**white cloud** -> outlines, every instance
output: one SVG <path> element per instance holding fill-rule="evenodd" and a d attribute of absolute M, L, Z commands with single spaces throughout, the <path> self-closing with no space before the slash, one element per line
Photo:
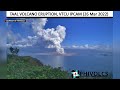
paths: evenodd
<path fill-rule="evenodd" d="M 15 42 L 14 45 L 14 46 L 23 47 L 32 46 L 37 42 L 38 38 L 37 36 L 28 36 L 27 38 L 23 38 L 20 40 Z"/>
<path fill-rule="evenodd" d="M 76 45 L 68 46 L 64 46 L 64 48 L 68 48 L 81 49 L 89 49 L 102 50 L 112 50 L 112 47 L 109 45 L 92 45 L 86 44 L 84 45 Z"/>
<path fill-rule="evenodd" d="M 84 48 L 89 48 L 89 45 L 87 44 L 83 45 L 86 47 Z"/>
<path fill-rule="evenodd" d="M 7 47 L 13 46 L 18 47 L 24 47 L 31 46 L 36 43 L 37 39 L 38 39 L 37 36 L 29 36 L 26 38 L 22 38 L 22 37 L 19 33 L 17 34 L 13 33 L 10 29 L 7 33 Z"/>
<path fill-rule="evenodd" d="M 16 34 L 11 31 L 13 30 L 8 30 L 7 33 L 7 43 L 14 43 L 22 38 L 22 36 L 18 33 Z"/>
<path fill-rule="evenodd" d="M 79 46 L 75 45 L 73 45 L 72 48 L 81 48 Z"/>
<path fill-rule="evenodd" d="M 79 46 L 80 49 L 84 49 L 85 47 L 81 45 L 82 46 Z"/>

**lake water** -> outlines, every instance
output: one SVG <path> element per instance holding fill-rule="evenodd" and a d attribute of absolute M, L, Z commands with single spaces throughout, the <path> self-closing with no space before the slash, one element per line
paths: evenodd
<path fill-rule="evenodd" d="M 55 55 L 50 53 L 51 51 L 51 49 L 49 53 L 48 51 L 43 53 L 39 53 L 42 52 L 38 49 L 34 50 L 31 49 L 31 51 L 27 49 L 23 49 L 22 51 L 21 49 L 20 55 L 25 56 L 31 56 L 40 60 L 43 64 L 52 66 L 53 67 L 62 67 L 63 70 L 71 71 L 72 70 L 92 71 L 101 71 L 112 72 L 113 66 L 113 60 L 112 56 L 113 58 L 112 52 L 99 51 L 95 50 L 88 50 L 72 49 L 65 49 L 65 51 L 68 55 Z M 76 53 L 73 55 L 69 55 L 71 53 Z"/>

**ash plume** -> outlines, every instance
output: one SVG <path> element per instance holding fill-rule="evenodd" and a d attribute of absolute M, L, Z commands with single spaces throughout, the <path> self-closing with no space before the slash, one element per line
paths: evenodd
<path fill-rule="evenodd" d="M 55 28 L 50 28 L 52 29 L 47 28 L 49 29 L 44 29 L 44 25 L 45 26 L 47 22 L 47 18 L 39 18 L 41 19 L 32 20 L 32 23 L 31 24 L 34 32 L 37 37 L 39 37 L 38 41 L 40 39 L 42 39 L 45 43 L 46 41 L 47 47 L 48 48 L 55 48 L 57 53 L 60 54 L 64 54 L 65 52 L 64 53 L 64 48 L 62 48 L 61 44 L 65 38 L 66 34 L 65 30 L 67 29 L 63 26 L 59 25 Z"/>

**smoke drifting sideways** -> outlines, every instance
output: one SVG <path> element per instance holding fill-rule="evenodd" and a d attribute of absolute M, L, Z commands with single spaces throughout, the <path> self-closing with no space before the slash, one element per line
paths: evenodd
<path fill-rule="evenodd" d="M 55 48 L 57 53 L 60 54 L 65 54 L 64 49 L 65 48 L 62 48 L 61 44 L 65 38 L 66 34 L 66 28 L 63 26 L 59 25 L 55 28 L 50 28 L 52 29 L 47 28 L 49 29 L 44 29 L 45 26 L 48 20 L 46 19 L 48 18 L 42 18 L 38 19 L 33 19 L 31 23 L 32 28 L 34 33 L 36 34 L 34 35 L 38 37 L 38 42 L 40 40 L 41 42 L 41 39 L 44 43 L 45 44 L 47 45 L 47 48 Z"/>

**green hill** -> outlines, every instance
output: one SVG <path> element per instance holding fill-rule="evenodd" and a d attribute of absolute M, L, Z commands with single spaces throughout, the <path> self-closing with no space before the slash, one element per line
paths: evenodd
<path fill-rule="evenodd" d="M 8 55 L 7 62 L 7 78 L 10 79 L 68 79 L 69 77 L 68 73 L 65 71 L 63 71 L 59 68 L 53 68 L 49 66 L 44 65 L 36 59 L 29 56 L 22 56 L 12 55 Z"/>

